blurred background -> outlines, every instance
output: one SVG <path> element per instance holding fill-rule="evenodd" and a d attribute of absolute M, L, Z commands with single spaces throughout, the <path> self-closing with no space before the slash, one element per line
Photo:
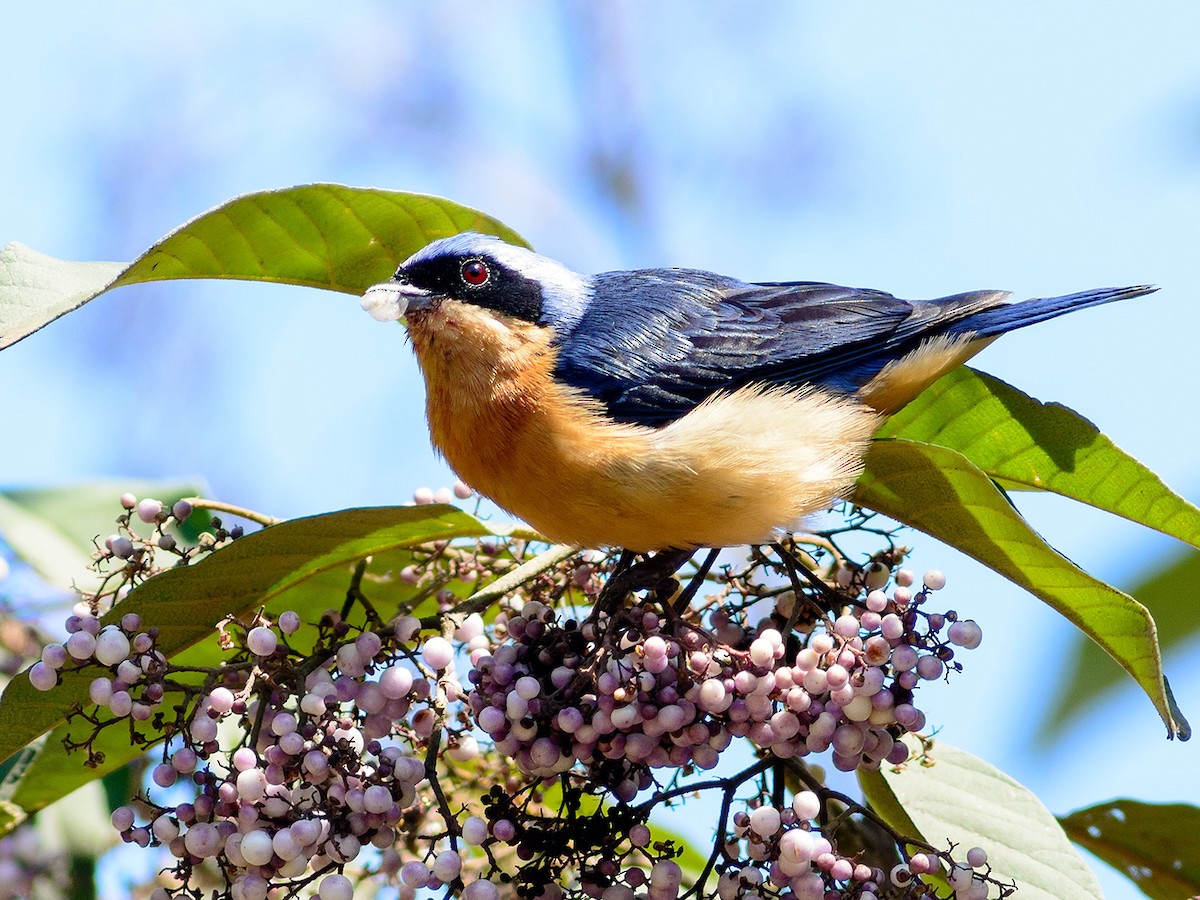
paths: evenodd
<path fill-rule="evenodd" d="M 1037 397 L 1074 407 L 1191 501 L 1200 500 L 1194 401 L 1200 272 L 1200 7 L 1190 3 L 982 4 L 583 3 L 399 4 L 364 1 L 350 4 L 22 5 L 6 12 L 0 79 L 6 87 L 0 153 L 0 236 L 66 259 L 130 260 L 176 225 L 239 193 L 321 180 L 439 194 L 499 217 L 542 251 L 584 272 L 658 264 L 702 267 L 753 280 L 827 280 L 919 298 L 992 287 L 1029 297 L 1149 281 L 1162 286 L 1158 295 L 1057 320 L 1003 339 L 975 364 Z M 347 296 L 279 286 L 180 282 L 123 289 L 50 326 L 0 355 L 0 487 L 49 486 L 98 478 L 200 476 L 216 497 L 282 517 L 408 501 L 415 487 L 454 481 L 427 445 L 421 382 L 400 328 L 377 325 Z M 930 687 L 921 699 L 941 739 L 972 751 L 1031 787 L 1056 814 L 1116 797 L 1197 803 L 1196 746 L 1169 742 L 1149 701 L 1129 682 L 1048 733 L 1043 725 L 1074 652 L 1071 626 L 1035 600 L 969 560 L 916 535 L 915 567 L 946 569 L 952 606 L 982 623 L 986 637 L 955 684 Z M 1045 538 L 1090 572 L 1128 589 L 1182 554 L 1179 543 L 1065 500 L 1019 495 L 1017 503 Z M 1200 719 L 1197 642 L 1189 639 L 1166 658 L 1183 711 Z M 1109 897 L 1139 896 L 1124 878 L 1096 863 Z"/>

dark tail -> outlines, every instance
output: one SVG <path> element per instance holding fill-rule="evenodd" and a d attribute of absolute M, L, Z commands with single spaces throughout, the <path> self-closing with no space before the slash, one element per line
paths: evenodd
<path fill-rule="evenodd" d="M 1141 285 L 1132 287 L 1095 289 L 1063 296 L 1048 298 L 1036 298 L 998 306 L 967 316 L 952 324 L 944 333 L 951 334 L 970 332 L 982 337 L 998 336 L 1012 330 L 1041 322 L 1076 310 L 1154 293 L 1158 288 L 1153 286 Z"/>

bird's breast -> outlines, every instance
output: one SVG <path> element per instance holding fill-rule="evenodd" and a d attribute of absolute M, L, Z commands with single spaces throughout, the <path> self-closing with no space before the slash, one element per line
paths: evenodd
<path fill-rule="evenodd" d="M 434 310 L 409 317 L 409 330 L 428 389 L 427 410 L 432 440 L 461 478 L 553 540 L 587 546 L 613 545 L 635 550 L 742 544 L 765 540 L 776 526 L 791 526 L 847 492 L 861 468 L 862 452 L 879 420 L 873 410 L 814 390 L 753 386 L 714 396 L 683 417 L 660 429 L 610 420 L 601 403 L 553 379 L 556 353 L 551 329 L 500 318 L 480 308 L 447 300 Z"/>

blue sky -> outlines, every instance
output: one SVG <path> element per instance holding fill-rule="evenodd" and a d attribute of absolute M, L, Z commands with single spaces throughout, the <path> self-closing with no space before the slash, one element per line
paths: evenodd
<path fill-rule="evenodd" d="M 1192 501 L 1200 499 L 1193 392 L 1200 227 L 1200 7 L 1193 4 L 1043 3 L 626 3 L 388 3 L 172 6 L 27 4 L 6 14 L 4 137 L 0 144 L 0 236 L 70 259 L 130 259 L 178 223 L 240 192 L 319 180 L 440 194 L 497 215 L 544 252 L 584 271 L 651 265 L 693 265 L 756 280 L 825 279 L 923 298 L 983 287 L 1031 296 L 1150 281 L 1163 287 L 1153 298 L 1096 309 L 1004 338 L 976 364 L 1039 398 L 1073 406 Z M 203 475 L 218 497 L 283 516 L 407 500 L 415 486 L 452 480 L 427 447 L 420 380 L 399 329 L 375 324 L 347 297 L 281 287 L 213 283 L 145 286 L 111 294 L 0 355 L 4 402 L 0 484 L 54 484 L 97 477 Z M 1196 802 L 1194 746 L 1167 744 L 1151 706 L 1131 688 L 1051 750 L 1034 750 L 1031 734 L 1054 684 L 1068 625 L 1028 596 L 951 552 L 919 541 L 917 563 L 949 570 L 955 605 L 981 621 L 987 636 L 955 688 L 932 690 L 927 702 L 944 738 L 984 757 L 1033 787 L 1056 813 L 1116 796 Z M 1130 584 L 1178 547 L 1135 526 L 1050 498 L 1021 498 L 1021 507 L 1049 540 L 1088 570 Z M 1180 704 L 1200 718 L 1195 653 L 1168 660 Z M 1111 896 L 1136 896 L 1117 876 L 1104 876 Z"/>

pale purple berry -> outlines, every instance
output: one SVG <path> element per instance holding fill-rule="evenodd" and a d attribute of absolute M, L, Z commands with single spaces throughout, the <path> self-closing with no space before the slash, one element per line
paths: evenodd
<path fill-rule="evenodd" d="M 462 837 L 464 842 L 470 846 L 480 846 L 486 841 L 488 834 L 487 824 L 485 820 L 476 816 L 469 816 L 463 824 L 462 829 Z"/>
<path fill-rule="evenodd" d="M 906 672 L 912 669 L 918 665 L 920 658 L 915 648 L 903 643 L 891 652 L 890 663 L 893 669 L 897 672 Z"/>
<path fill-rule="evenodd" d="M 967 861 L 970 866 L 977 869 L 986 865 L 988 856 L 985 850 L 979 847 L 973 847 L 967 851 Z"/>
<path fill-rule="evenodd" d="M 844 881 L 850 879 L 853 874 L 854 869 L 854 865 L 850 860 L 843 858 L 837 858 L 829 870 L 829 874 L 832 879 L 839 881 Z"/>
<path fill-rule="evenodd" d="M 454 881 L 459 875 L 461 871 L 461 859 L 457 851 L 447 849 L 437 856 L 432 867 L 433 875 L 444 884 L 448 884 Z"/>
<path fill-rule="evenodd" d="M 965 649 L 976 649 L 982 641 L 982 628 L 973 620 L 961 620 L 952 624 L 947 632 L 950 642 Z"/>
<path fill-rule="evenodd" d="M 248 747 L 240 747 L 232 755 L 232 763 L 236 771 L 240 772 L 248 770 L 255 767 L 258 763 L 257 755 L 254 750 Z"/>
<path fill-rule="evenodd" d="M 881 563 L 875 562 L 867 566 L 864 570 L 864 582 L 869 591 L 884 588 L 887 584 L 890 578 L 890 572 L 887 566 Z"/>
<path fill-rule="evenodd" d="M 110 702 L 113 692 L 113 684 L 110 678 L 104 677 L 100 677 L 93 680 L 89 686 L 89 697 L 93 703 L 99 706 L 105 706 Z"/>
<path fill-rule="evenodd" d="M 41 662 L 47 667 L 54 670 L 62 668 L 65 664 L 69 655 L 67 649 L 61 644 L 55 643 L 44 646 L 41 656 Z"/>
<path fill-rule="evenodd" d="M 406 615 L 397 619 L 394 625 L 394 632 L 397 639 L 406 643 L 412 640 L 420 632 L 421 626 L 420 620 L 416 616 Z"/>
<path fill-rule="evenodd" d="M 163 506 L 162 502 L 156 499 L 150 498 L 146 498 L 139 501 L 136 506 L 136 511 L 139 518 L 144 522 L 150 524 L 154 523 L 157 516 L 161 513 Z"/>
<path fill-rule="evenodd" d="M 778 831 L 781 821 L 780 812 L 772 806 L 762 806 L 752 811 L 749 816 L 751 829 L 757 834 L 765 838 L 773 836 Z"/>
<path fill-rule="evenodd" d="M 650 897 L 673 897 L 681 884 L 682 878 L 682 870 L 678 863 L 673 860 L 660 860 L 652 867 L 650 879 Z"/>
<path fill-rule="evenodd" d="M 834 624 L 834 633 L 845 639 L 849 639 L 858 635 L 860 624 L 858 620 L 854 615 L 846 614 L 838 617 Z"/>
<path fill-rule="evenodd" d="M 935 680 L 941 677 L 944 671 L 944 664 L 937 656 L 924 656 L 918 662 L 916 668 L 916 672 L 921 679 L 929 681 Z"/>
<path fill-rule="evenodd" d="M 119 832 L 124 832 L 133 827 L 135 819 L 135 812 L 133 808 L 129 806 L 120 806 L 111 813 L 111 825 Z"/>
<path fill-rule="evenodd" d="M 130 650 L 130 642 L 125 632 L 115 625 L 110 625 L 105 627 L 95 639 L 94 657 L 103 665 L 114 666 L 128 658 Z"/>
<path fill-rule="evenodd" d="M 946 581 L 946 576 L 942 571 L 935 569 L 931 569 L 924 574 L 923 582 L 926 589 L 933 591 L 941 590 L 945 587 Z"/>
<path fill-rule="evenodd" d="M 266 626 L 258 626 L 248 631 L 246 644 L 251 653 L 261 657 L 269 656 L 274 653 L 278 645 L 278 640 L 272 629 Z"/>
<path fill-rule="evenodd" d="M 404 865 L 400 872 L 400 880 L 410 888 L 419 889 L 427 886 L 432 873 L 424 863 L 413 861 Z"/>
<path fill-rule="evenodd" d="M 504 843 L 510 842 L 514 839 L 516 832 L 515 826 L 511 820 L 507 819 L 499 819 L 494 822 L 492 826 L 492 832 L 495 838 Z"/>
<path fill-rule="evenodd" d="M 801 828 L 793 828 L 784 832 L 779 842 L 779 850 L 782 857 L 787 859 L 794 863 L 806 862 L 812 858 L 814 847 L 814 841 L 811 833 Z"/>
<path fill-rule="evenodd" d="M 490 881 L 481 879 L 468 884 L 463 890 L 460 896 L 462 900 L 499 900 L 499 889 Z"/>
<path fill-rule="evenodd" d="M 239 848 L 241 854 L 248 864 L 260 866 L 268 864 L 274 852 L 272 837 L 266 830 L 256 829 L 244 835 Z"/>
<path fill-rule="evenodd" d="M 114 692 L 108 704 L 110 711 L 119 718 L 127 716 L 131 713 L 133 704 L 130 694 L 126 691 L 118 691 Z"/>
<path fill-rule="evenodd" d="M 344 875 L 337 873 L 332 873 L 322 878 L 318 891 L 318 897 L 322 900 L 352 900 L 354 892 L 353 883 Z"/>
<path fill-rule="evenodd" d="M 215 857 L 223 842 L 221 836 L 215 825 L 205 822 L 200 822 L 192 825 L 184 836 L 186 850 L 193 855 L 202 858 Z"/>
<path fill-rule="evenodd" d="M 277 623 L 280 630 L 283 634 L 290 635 L 296 633 L 299 629 L 301 625 L 301 619 L 298 613 L 292 610 L 288 610 L 281 613 L 278 619 Z"/>
<path fill-rule="evenodd" d="M 425 641 L 421 649 L 422 656 L 426 664 L 436 670 L 444 670 L 449 666 L 453 658 L 453 648 L 449 641 L 439 636 L 434 636 Z"/>
<path fill-rule="evenodd" d="M 178 836 L 179 832 L 179 826 L 169 816 L 164 814 L 157 817 L 152 824 L 151 828 L 154 835 L 161 843 L 168 844 Z"/>
<path fill-rule="evenodd" d="M 955 864 L 952 868 L 947 878 L 948 883 L 957 892 L 967 891 L 971 886 L 973 879 L 973 874 L 971 868 Z"/>
<path fill-rule="evenodd" d="M 244 802 L 255 803 L 262 799 L 266 793 L 267 783 L 264 770 L 257 768 L 252 768 L 238 773 L 236 781 L 238 796 Z"/>
<path fill-rule="evenodd" d="M 32 686 L 39 691 L 48 691 L 56 687 L 58 681 L 58 677 L 55 670 L 47 666 L 43 662 L 39 661 L 33 665 L 29 671 L 29 679 Z"/>
<path fill-rule="evenodd" d="M 172 517 L 178 522 L 183 522 L 190 516 L 193 510 L 192 504 L 186 500 L 181 499 L 172 506 Z"/>
<path fill-rule="evenodd" d="M 91 658 L 95 650 L 96 642 L 95 636 L 89 632 L 81 629 L 70 636 L 65 645 L 67 651 L 72 658 L 79 661 L 83 661 Z"/>
<path fill-rule="evenodd" d="M 221 715 L 228 713 L 232 708 L 235 701 L 235 697 L 232 691 L 227 688 L 222 686 L 218 686 L 211 691 L 208 697 L 209 706 L 215 712 Z"/>
<path fill-rule="evenodd" d="M 811 820 L 816 818 L 820 811 L 820 801 L 817 795 L 811 791 L 800 791 L 793 798 L 792 807 L 799 819 L 804 820 Z"/>
<path fill-rule="evenodd" d="M 924 853 L 916 853 L 909 859 L 909 866 L 914 874 L 929 874 L 938 870 L 938 863 L 935 859 Z"/>
<path fill-rule="evenodd" d="M 873 590 L 866 597 L 865 604 L 868 610 L 877 613 L 883 612 L 887 607 L 889 601 L 885 592 L 881 590 Z"/>
<path fill-rule="evenodd" d="M 434 492 L 432 488 L 425 486 L 421 486 L 414 490 L 412 497 L 413 501 L 416 505 L 427 505 L 434 502 Z"/>

